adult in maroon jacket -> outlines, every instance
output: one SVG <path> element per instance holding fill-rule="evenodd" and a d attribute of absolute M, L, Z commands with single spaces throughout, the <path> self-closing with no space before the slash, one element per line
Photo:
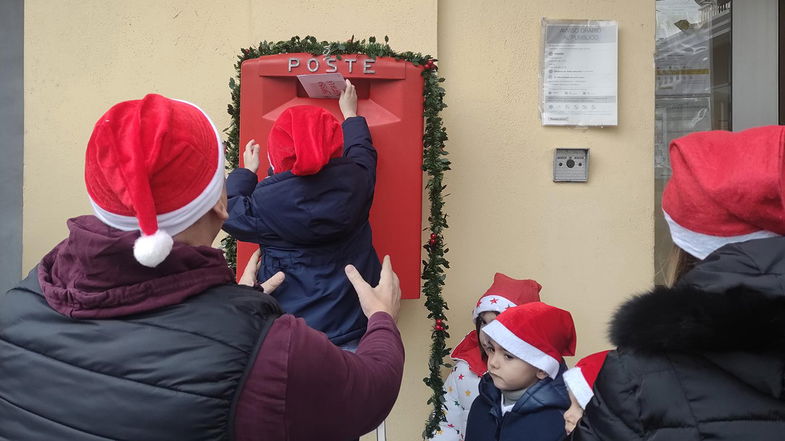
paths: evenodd
<path fill-rule="evenodd" d="M 221 251 L 211 247 L 227 215 L 221 139 L 209 119 L 195 105 L 150 94 L 143 99 L 116 104 L 97 123 L 88 146 L 85 177 L 95 215 L 69 219 L 69 236 L 51 251 L 19 286 L 0 296 L 0 439 L 37 441 L 57 439 L 80 440 L 348 440 L 370 431 L 385 418 L 397 397 L 402 375 L 404 350 L 395 322 L 401 291 L 388 258 L 384 261 L 379 285 L 372 289 L 352 266 L 345 269 L 368 319 L 368 328 L 355 353 L 339 350 L 322 334 L 290 315 L 282 314 L 275 300 L 255 289 L 235 284 Z M 282 282 L 280 275 L 267 286 Z"/>

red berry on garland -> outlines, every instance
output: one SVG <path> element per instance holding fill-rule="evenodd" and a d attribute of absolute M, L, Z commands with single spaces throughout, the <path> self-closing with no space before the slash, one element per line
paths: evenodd
<path fill-rule="evenodd" d="M 433 233 L 430 235 L 430 239 L 435 240 L 439 239 L 438 238 L 437 234 Z"/>
<path fill-rule="evenodd" d="M 430 239 L 429 241 L 429 245 L 431 246 L 435 246 L 437 242 L 435 239 Z"/>
<path fill-rule="evenodd" d="M 439 331 L 443 331 L 444 330 L 443 326 L 439 325 L 434 326 L 435 330 Z"/>
<path fill-rule="evenodd" d="M 442 325 L 443 323 L 442 319 L 436 319 L 435 321 L 436 325 Z"/>

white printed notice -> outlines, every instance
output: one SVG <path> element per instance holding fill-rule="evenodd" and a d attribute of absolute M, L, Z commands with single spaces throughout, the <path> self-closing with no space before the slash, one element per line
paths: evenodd
<path fill-rule="evenodd" d="M 618 81 L 618 25 L 616 21 L 578 20 L 542 20 L 543 42 L 541 85 L 541 119 L 543 125 L 590 126 L 616 126 L 618 122 L 618 99 L 617 95 Z"/>
<path fill-rule="evenodd" d="M 339 73 L 328 73 L 324 74 L 302 74 L 297 76 L 308 96 L 312 98 L 339 98 L 340 94 L 346 87 L 343 75 Z"/>

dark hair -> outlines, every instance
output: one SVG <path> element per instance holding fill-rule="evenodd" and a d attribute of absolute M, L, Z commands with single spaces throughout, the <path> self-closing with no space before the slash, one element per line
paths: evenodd
<path fill-rule="evenodd" d="M 475 320 L 475 326 L 477 334 L 479 351 L 481 352 L 481 357 L 483 361 L 487 361 L 487 356 L 480 340 L 480 334 L 481 328 L 484 323 L 480 313 Z"/>

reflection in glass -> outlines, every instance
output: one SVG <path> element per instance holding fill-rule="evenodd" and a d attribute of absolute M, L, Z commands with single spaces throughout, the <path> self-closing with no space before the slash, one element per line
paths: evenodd
<path fill-rule="evenodd" d="M 656 0 L 656 6 L 655 92 L 655 284 L 664 284 L 664 271 L 672 245 L 668 229 L 661 210 L 662 191 L 671 174 L 669 163 L 668 146 L 672 140 L 693 132 L 718 129 L 731 131 L 731 0 Z"/>

